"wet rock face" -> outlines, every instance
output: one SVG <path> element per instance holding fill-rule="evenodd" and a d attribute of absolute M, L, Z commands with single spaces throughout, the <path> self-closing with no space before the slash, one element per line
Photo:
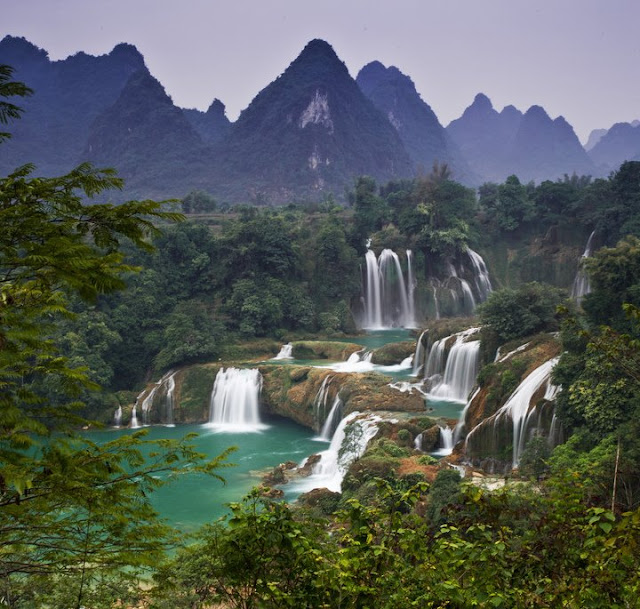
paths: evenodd
<path fill-rule="evenodd" d="M 328 410 L 338 394 L 343 404 L 343 416 L 355 411 L 378 411 L 425 412 L 424 398 L 416 392 L 401 392 L 389 387 L 390 379 L 377 373 L 339 373 L 332 370 L 317 368 L 268 365 L 261 368 L 263 376 L 262 404 L 269 413 L 287 417 L 318 432 L 328 414 Z M 324 407 L 319 410 L 316 399 L 324 381 L 328 385 Z"/>

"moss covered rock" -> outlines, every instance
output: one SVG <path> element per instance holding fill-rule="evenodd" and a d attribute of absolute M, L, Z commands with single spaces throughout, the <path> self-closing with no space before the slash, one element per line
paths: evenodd
<path fill-rule="evenodd" d="M 293 356 L 297 359 L 325 359 L 335 361 L 344 361 L 348 359 L 351 354 L 362 350 L 362 346 L 352 343 L 328 341 L 296 341 L 292 343 L 293 349 Z"/>
<path fill-rule="evenodd" d="M 408 357 L 413 355 L 415 351 L 415 341 L 402 341 L 404 342 L 390 343 L 373 351 L 372 362 L 379 365 L 391 365 L 398 364 Z"/>

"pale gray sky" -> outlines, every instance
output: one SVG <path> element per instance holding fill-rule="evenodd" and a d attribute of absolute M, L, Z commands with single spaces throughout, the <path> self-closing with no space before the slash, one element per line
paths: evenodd
<path fill-rule="evenodd" d="M 591 129 L 640 118 L 640 0 L 153 0 L 0 0 L 0 38 L 7 34 L 22 36 L 49 52 L 50 59 L 62 59 L 81 50 L 94 55 L 108 53 L 119 41 L 134 44 L 144 56 L 148 67 L 179 106 L 206 109 L 215 96 L 226 104 L 228 117 L 234 121 L 255 95 L 287 67 L 311 38 L 322 38 L 331 44 L 354 78 L 360 68 L 373 59 L 395 66 L 412 78 L 423 99 L 430 104 L 444 126 L 459 116 L 479 91 L 489 96 L 497 110 L 510 103 L 524 111 L 533 104 L 542 105 L 553 118 L 564 115 L 584 142 Z"/>

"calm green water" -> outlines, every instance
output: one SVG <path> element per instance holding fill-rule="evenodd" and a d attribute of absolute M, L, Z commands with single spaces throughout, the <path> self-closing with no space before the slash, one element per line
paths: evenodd
<path fill-rule="evenodd" d="M 412 340 L 410 333 L 411 331 L 407 329 L 398 328 L 396 329 L 369 331 L 365 335 L 340 339 L 331 339 L 337 342 L 343 342 L 359 344 L 368 349 L 376 349 L 390 343 Z"/>
<path fill-rule="evenodd" d="M 218 433 L 201 425 L 187 425 L 172 427 L 148 427 L 148 439 L 178 439 L 191 432 L 199 434 L 193 442 L 197 450 L 212 457 L 217 455 L 229 446 L 235 446 L 239 449 L 230 455 L 228 460 L 234 467 L 222 469 L 218 472 L 226 479 L 226 485 L 205 475 L 185 475 L 153 493 L 151 500 L 154 506 L 169 523 L 187 532 L 193 531 L 203 524 L 213 521 L 228 512 L 227 503 L 238 501 L 253 487 L 260 483 L 261 476 L 265 471 L 285 461 L 301 462 L 307 456 L 326 449 L 328 443 L 315 441 L 313 432 L 290 421 L 281 419 L 268 422 L 269 428 L 259 433 Z M 90 432 L 86 435 L 95 442 L 108 441 L 118 434 L 133 433 L 130 429 Z"/>
<path fill-rule="evenodd" d="M 459 419 L 465 406 L 465 403 L 439 400 L 434 400 L 427 398 L 427 415 L 435 417 L 441 417 L 449 419 Z"/>
<path fill-rule="evenodd" d="M 323 451 L 328 447 L 328 443 L 316 440 L 314 432 L 285 419 L 267 421 L 269 428 L 257 433 L 220 433 L 202 425 L 188 425 L 173 427 L 154 426 L 148 428 L 148 439 L 178 439 L 193 431 L 199 435 L 192 441 L 198 451 L 213 457 L 232 445 L 238 448 L 227 460 L 235 466 L 218 471 L 225 478 L 226 484 L 202 475 L 185 475 L 153 493 L 151 500 L 157 510 L 172 525 L 186 532 L 194 531 L 203 524 L 216 520 L 228 512 L 227 503 L 238 501 L 255 486 L 260 483 L 262 475 L 272 468 L 285 461 L 301 462 L 309 455 Z M 377 348 L 387 343 L 409 340 L 409 330 L 388 330 L 371 332 L 364 336 L 346 339 L 342 341 L 360 344 L 367 349 Z M 459 417 L 464 405 L 453 402 L 429 400 L 427 412 L 433 416 L 455 419 Z M 89 438 L 96 442 L 112 440 L 117 435 L 132 433 L 129 429 L 86 432 Z M 410 368 L 401 371 L 385 372 L 398 380 L 413 381 Z M 282 360 L 272 363 L 277 365 L 302 363 L 302 360 Z M 297 496 L 284 486 L 286 500 L 293 500 Z M 326 361 L 304 361 L 308 365 L 327 365 Z"/>

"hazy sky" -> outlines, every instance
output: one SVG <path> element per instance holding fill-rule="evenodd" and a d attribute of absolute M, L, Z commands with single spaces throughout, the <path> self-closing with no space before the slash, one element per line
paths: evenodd
<path fill-rule="evenodd" d="M 148 67 L 179 106 L 206 109 L 215 96 L 226 104 L 228 117 L 234 121 L 255 95 L 288 66 L 311 38 L 328 40 L 354 77 L 362 66 L 373 60 L 395 66 L 411 77 L 423 99 L 431 106 L 444 126 L 460 115 L 479 91 L 488 95 L 498 110 L 510 103 L 524 111 L 533 104 L 542 105 L 553 118 L 563 114 L 583 141 L 592 129 L 640 118 L 640 0 L 314 0 L 5 0 L 0 0 L 0 38 L 7 34 L 22 36 L 49 52 L 50 59 L 62 59 L 81 50 L 94 55 L 106 54 L 119 42 L 133 43 L 144 56 Z"/>

